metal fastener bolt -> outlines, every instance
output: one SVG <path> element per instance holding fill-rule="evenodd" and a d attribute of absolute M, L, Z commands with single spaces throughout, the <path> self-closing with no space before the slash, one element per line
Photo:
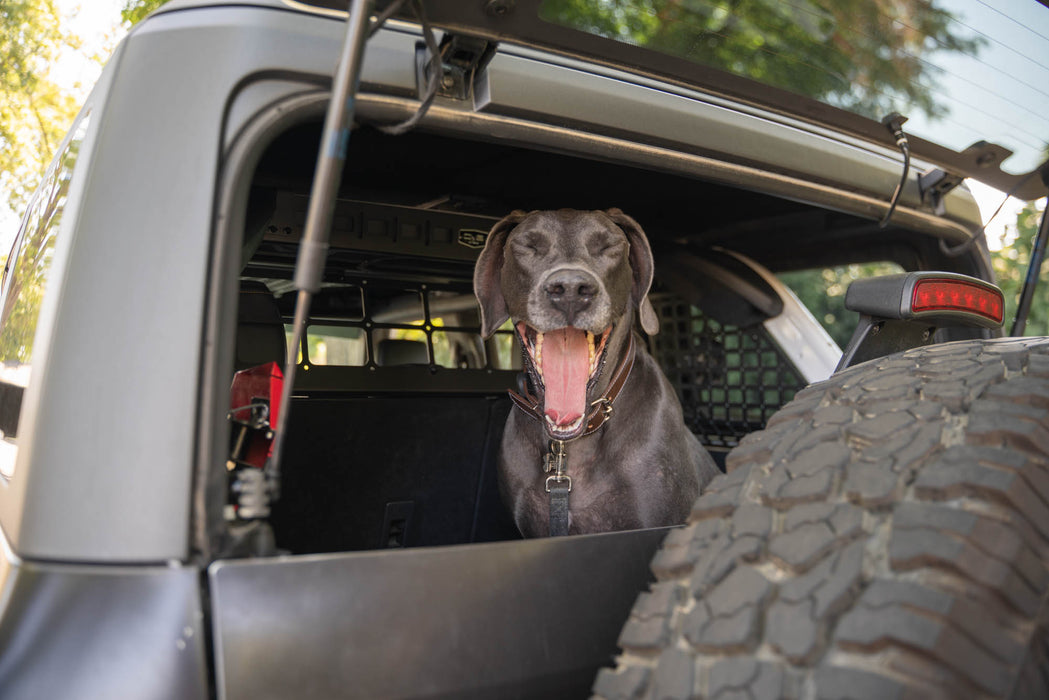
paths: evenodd
<path fill-rule="evenodd" d="M 515 0 L 489 0 L 485 7 L 485 12 L 491 16 L 500 17 L 507 15 L 514 9 L 515 4 Z"/>

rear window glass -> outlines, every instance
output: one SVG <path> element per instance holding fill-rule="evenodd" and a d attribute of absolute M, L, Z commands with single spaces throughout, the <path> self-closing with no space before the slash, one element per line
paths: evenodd
<path fill-rule="evenodd" d="M 1024 173 L 1043 162 L 1049 93 L 1033 86 L 1045 84 L 1049 69 L 1045 61 L 1032 58 L 1049 54 L 1049 9 L 1036 2 L 988 3 L 983 0 L 950 0 L 922 3 L 890 3 L 879 0 L 855 0 L 846 4 L 811 0 L 732 2 L 728 0 L 607 0 L 587 3 L 576 0 L 542 0 L 538 14 L 543 20 L 683 59 L 841 108 L 877 121 L 896 110 L 908 117 L 907 131 L 959 152 L 980 139 L 1001 145 L 1013 153 L 1003 166 L 1011 173 Z M 641 65 L 660 65 L 653 59 L 639 54 L 633 58 Z"/>

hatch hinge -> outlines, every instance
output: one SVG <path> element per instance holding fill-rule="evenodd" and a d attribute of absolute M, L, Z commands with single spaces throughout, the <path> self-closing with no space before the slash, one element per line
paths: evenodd
<path fill-rule="evenodd" d="M 963 181 L 963 177 L 937 169 L 919 176 L 919 186 L 922 203 L 931 207 L 935 214 L 941 215 L 945 212 L 944 199 L 948 193 L 957 187 Z"/>
<path fill-rule="evenodd" d="M 487 101 L 487 93 L 485 68 L 495 52 L 496 44 L 479 38 L 452 34 L 445 34 L 440 44 L 443 73 L 438 88 L 438 96 L 459 100 L 473 99 L 477 108 Z M 425 84 L 426 62 L 418 62 L 420 73 L 420 84 Z"/>

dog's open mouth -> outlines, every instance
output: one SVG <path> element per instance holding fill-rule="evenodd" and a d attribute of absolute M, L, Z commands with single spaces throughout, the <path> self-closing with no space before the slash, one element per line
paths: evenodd
<path fill-rule="evenodd" d="M 585 429 L 585 420 L 589 406 L 588 394 L 600 375 L 603 366 L 607 342 L 614 327 L 610 326 L 600 335 L 573 327 L 565 327 L 542 334 L 522 321 L 515 324 L 530 364 L 528 369 L 539 390 L 548 433 L 554 438 L 565 439 L 575 437 Z"/>

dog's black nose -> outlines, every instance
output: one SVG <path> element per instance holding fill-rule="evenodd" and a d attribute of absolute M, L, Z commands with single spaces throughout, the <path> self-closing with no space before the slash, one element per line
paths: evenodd
<path fill-rule="evenodd" d="M 567 322 L 570 326 L 576 315 L 589 307 L 599 288 L 596 279 L 584 270 L 572 269 L 557 270 L 547 278 L 544 285 L 544 289 L 552 306 L 565 314 Z"/>

